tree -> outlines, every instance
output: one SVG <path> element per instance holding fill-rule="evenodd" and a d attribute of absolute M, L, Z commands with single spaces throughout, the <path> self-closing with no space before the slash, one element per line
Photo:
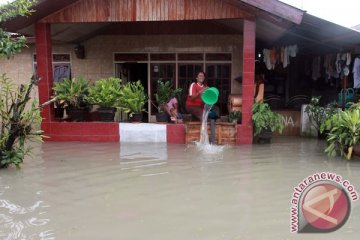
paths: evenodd
<path fill-rule="evenodd" d="M 30 9 L 36 2 L 35 0 L 16 0 L 14 1 L 0 6 L 0 22 L 4 22 L 9 20 L 17 16 L 27 16 L 34 11 Z M 20 52 L 22 48 L 26 47 L 26 38 L 23 36 L 15 35 L 5 31 L 0 28 L 0 56 L 4 56 L 9 58 L 15 54 Z"/>
<path fill-rule="evenodd" d="M 35 139 L 41 141 L 42 137 L 42 131 L 37 129 L 41 122 L 40 109 L 36 100 L 31 101 L 30 93 L 38 82 L 36 78 L 32 77 L 29 84 L 22 84 L 18 87 L 3 74 L 0 78 L 0 168 L 8 167 L 9 165 L 13 164 L 19 167 L 26 155 L 30 153 L 30 149 L 26 145 L 26 141 Z M 0 22 L 7 21 L 16 16 L 28 16 L 33 11 L 29 9 L 37 2 L 32 0 L 16 0 L 0 7 Z M 9 33 L 0 28 L 0 56 L 9 58 L 22 50 L 26 45 L 26 40 L 24 36 L 14 37 Z"/>

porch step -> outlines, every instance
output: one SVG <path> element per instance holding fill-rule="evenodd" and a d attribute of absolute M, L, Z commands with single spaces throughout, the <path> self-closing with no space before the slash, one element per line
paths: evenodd
<path fill-rule="evenodd" d="M 235 144 L 236 142 L 236 124 L 232 123 L 222 122 L 216 122 L 215 127 L 216 125 L 216 144 L 222 145 L 227 144 Z M 200 140 L 200 133 L 201 123 L 199 122 L 189 122 L 185 124 L 186 128 L 186 134 L 185 139 L 186 143 L 189 143 Z M 210 123 L 208 123 L 208 135 L 210 136 L 211 131 L 210 128 Z"/>

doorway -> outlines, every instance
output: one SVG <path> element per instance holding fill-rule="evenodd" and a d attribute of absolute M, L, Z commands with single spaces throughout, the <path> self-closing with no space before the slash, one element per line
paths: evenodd
<path fill-rule="evenodd" d="M 146 63 L 130 62 L 127 62 L 123 63 L 116 63 L 115 66 L 115 75 L 116 77 L 121 79 L 122 83 L 131 82 L 135 82 L 139 80 L 144 87 L 145 93 L 148 94 L 148 64 Z M 145 103 L 144 108 L 145 108 L 145 112 L 143 112 L 142 122 L 148 122 L 149 120 L 148 111 L 149 113 L 149 104 Z M 129 119 L 128 118 L 127 114 L 122 113 L 120 117 L 121 122 L 122 121 Z"/>

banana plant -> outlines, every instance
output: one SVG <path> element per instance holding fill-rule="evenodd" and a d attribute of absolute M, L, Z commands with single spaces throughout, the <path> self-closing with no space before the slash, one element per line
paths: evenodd
<path fill-rule="evenodd" d="M 59 101 L 63 101 L 64 102 L 69 106 L 76 108 L 78 108 L 85 104 L 86 104 L 85 98 L 88 94 L 89 90 L 89 81 L 82 77 L 78 77 L 78 78 L 69 79 L 65 79 L 61 82 L 58 82 L 54 84 L 53 89 L 54 90 L 54 94 L 53 98 L 55 98 Z"/>
<path fill-rule="evenodd" d="M 135 113 L 140 113 L 144 111 L 145 111 L 144 106 L 144 105 L 148 99 L 143 86 L 140 81 L 136 81 L 138 82 L 128 82 L 122 86 L 119 96 L 117 106 L 120 110 L 125 112 L 129 114 L 130 118 Z"/>
<path fill-rule="evenodd" d="M 90 86 L 89 91 L 89 95 L 85 97 L 85 100 L 91 104 L 95 104 L 101 106 L 99 107 L 110 108 L 115 107 L 120 96 L 121 88 L 121 80 L 118 78 L 111 77 L 109 78 L 97 80 L 94 85 Z"/>
<path fill-rule="evenodd" d="M 330 157 L 334 157 L 339 154 L 349 160 L 351 159 L 353 152 L 354 145 L 358 143 L 360 139 L 360 104 L 354 104 L 350 109 L 338 113 L 334 115 L 329 119 L 325 123 L 321 130 L 321 131 L 328 130 L 327 143 L 327 147 L 325 151 Z"/>

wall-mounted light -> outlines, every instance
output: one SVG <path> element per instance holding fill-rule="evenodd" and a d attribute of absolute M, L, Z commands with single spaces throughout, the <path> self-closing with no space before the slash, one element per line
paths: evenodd
<path fill-rule="evenodd" d="M 74 51 L 77 58 L 82 59 L 86 58 L 85 57 L 85 49 L 83 45 L 79 44 L 74 48 Z"/>

